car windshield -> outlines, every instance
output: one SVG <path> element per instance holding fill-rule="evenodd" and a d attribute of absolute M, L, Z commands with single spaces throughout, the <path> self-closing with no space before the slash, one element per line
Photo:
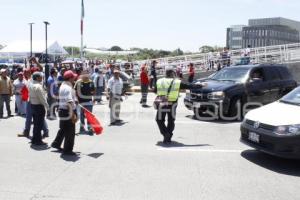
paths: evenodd
<path fill-rule="evenodd" d="M 247 79 L 246 78 L 249 71 L 249 69 L 247 68 L 232 68 L 228 67 L 230 68 L 225 68 L 218 72 L 209 79 L 221 81 L 230 81 L 239 82 L 243 82 Z"/>
<path fill-rule="evenodd" d="M 280 100 L 280 102 L 290 104 L 296 105 L 300 106 L 300 87 L 297 88 L 285 96 Z"/>

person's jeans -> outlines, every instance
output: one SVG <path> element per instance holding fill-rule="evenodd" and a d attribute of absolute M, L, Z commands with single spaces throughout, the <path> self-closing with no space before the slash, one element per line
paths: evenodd
<path fill-rule="evenodd" d="M 26 107 L 25 103 L 26 104 L 22 99 L 22 96 L 20 95 L 15 95 L 15 99 L 18 112 L 19 115 L 23 115 L 27 113 L 25 111 L 27 110 L 25 109 Z"/>
<path fill-rule="evenodd" d="M 34 125 L 33 129 L 33 133 L 32 144 L 38 144 L 42 142 L 42 134 L 41 132 L 43 128 L 45 119 L 46 111 L 43 105 L 31 105 L 33 120 Z"/>
<path fill-rule="evenodd" d="M 48 96 L 47 101 L 49 105 L 49 110 L 47 112 L 47 116 L 50 117 L 56 117 L 56 115 L 55 111 L 57 108 L 57 104 L 56 106 L 57 102 L 55 98 L 53 98 L 49 93 Z"/>
<path fill-rule="evenodd" d="M 147 103 L 148 90 L 149 86 L 147 83 L 146 85 L 144 84 L 141 85 L 141 90 L 142 96 L 141 103 L 144 105 L 148 104 Z"/>
<path fill-rule="evenodd" d="M 11 98 L 9 94 L 1 94 L 0 97 L 0 117 L 4 117 L 3 116 L 4 102 L 7 110 L 7 115 L 9 116 L 11 115 L 10 102 L 10 98 Z"/>
<path fill-rule="evenodd" d="M 31 125 L 33 116 L 32 115 L 32 111 L 30 102 L 26 102 L 25 104 L 26 110 L 26 117 L 25 124 L 24 133 L 28 133 L 29 134 L 31 129 Z M 47 123 L 45 119 L 44 120 L 43 127 L 42 129 L 44 133 L 45 134 L 49 133 L 49 131 Z"/>
<path fill-rule="evenodd" d="M 104 87 L 97 87 L 96 89 L 96 93 L 95 98 L 94 96 L 95 101 L 100 102 L 102 101 L 102 97 L 104 89 Z"/>
<path fill-rule="evenodd" d="M 84 113 L 84 109 L 82 108 L 80 108 L 80 114 L 81 130 L 84 130 L 86 124 L 85 122 L 85 118 L 86 118 Z M 91 112 L 93 111 L 93 103 L 91 102 L 88 102 L 80 104 L 86 109 Z M 90 123 L 87 123 L 88 127 L 88 130 L 92 129 L 91 128 L 89 124 Z"/>
<path fill-rule="evenodd" d="M 118 121 L 116 120 L 120 120 L 120 116 L 121 104 L 121 99 L 119 98 L 111 97 L 110 100 L 110 119 L 111 123 L 114 123 Z"/>

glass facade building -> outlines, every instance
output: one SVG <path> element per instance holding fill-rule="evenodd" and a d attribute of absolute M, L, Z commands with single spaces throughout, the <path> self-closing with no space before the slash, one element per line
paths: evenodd
<path fill-rule="evenodd" d="M 230 49 L 237 49 L 246 48 L 250 45 L 253 48 L 267 46 L 280 45 L 294 43 L 300 43 L 300 22 L 283 18 L 265 18 L 263 19 L 249 19 L 249 26 L 233 26 L 227 29 L 227 47 Z"/>

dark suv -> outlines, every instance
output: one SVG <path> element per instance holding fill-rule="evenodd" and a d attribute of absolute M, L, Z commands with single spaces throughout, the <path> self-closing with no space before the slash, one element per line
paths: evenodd
<path fill-rule="evenodd" d="M 291 91 L 297 86 L 297 82 L 294 80 L 287 67 L 280 65 L 271 65 L 264 64 L 260 65 L 246 65 L 226 67 L 208 78 L 199 80 L 197 82 L 205 83 L 206 86 L 200 89 L 195 89 L 187 92 L 184 102 L 187 108 L 194 111 L 195 117 L 200 118 L 208 113 L 216 115 L 215 117 L 219 118 L 223 116 L 230 117 L 238 116 L 242 117 L 245 113 L 249 105 L 254 106 L 264 105 L 275 101 Z"/>

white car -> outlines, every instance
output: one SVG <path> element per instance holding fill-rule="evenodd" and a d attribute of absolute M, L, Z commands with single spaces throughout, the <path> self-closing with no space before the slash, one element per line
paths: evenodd
<path fill-rule="evenodd" d="M 269 154 L 281 157 L 288 158 L 300 159 L 300 86 L 285 96 L 280 100 L 257 109 L 251 111 L 246 115 L 244 120 L 241 126 L 241 142 L 242 142 L 256 149 Z"/>

